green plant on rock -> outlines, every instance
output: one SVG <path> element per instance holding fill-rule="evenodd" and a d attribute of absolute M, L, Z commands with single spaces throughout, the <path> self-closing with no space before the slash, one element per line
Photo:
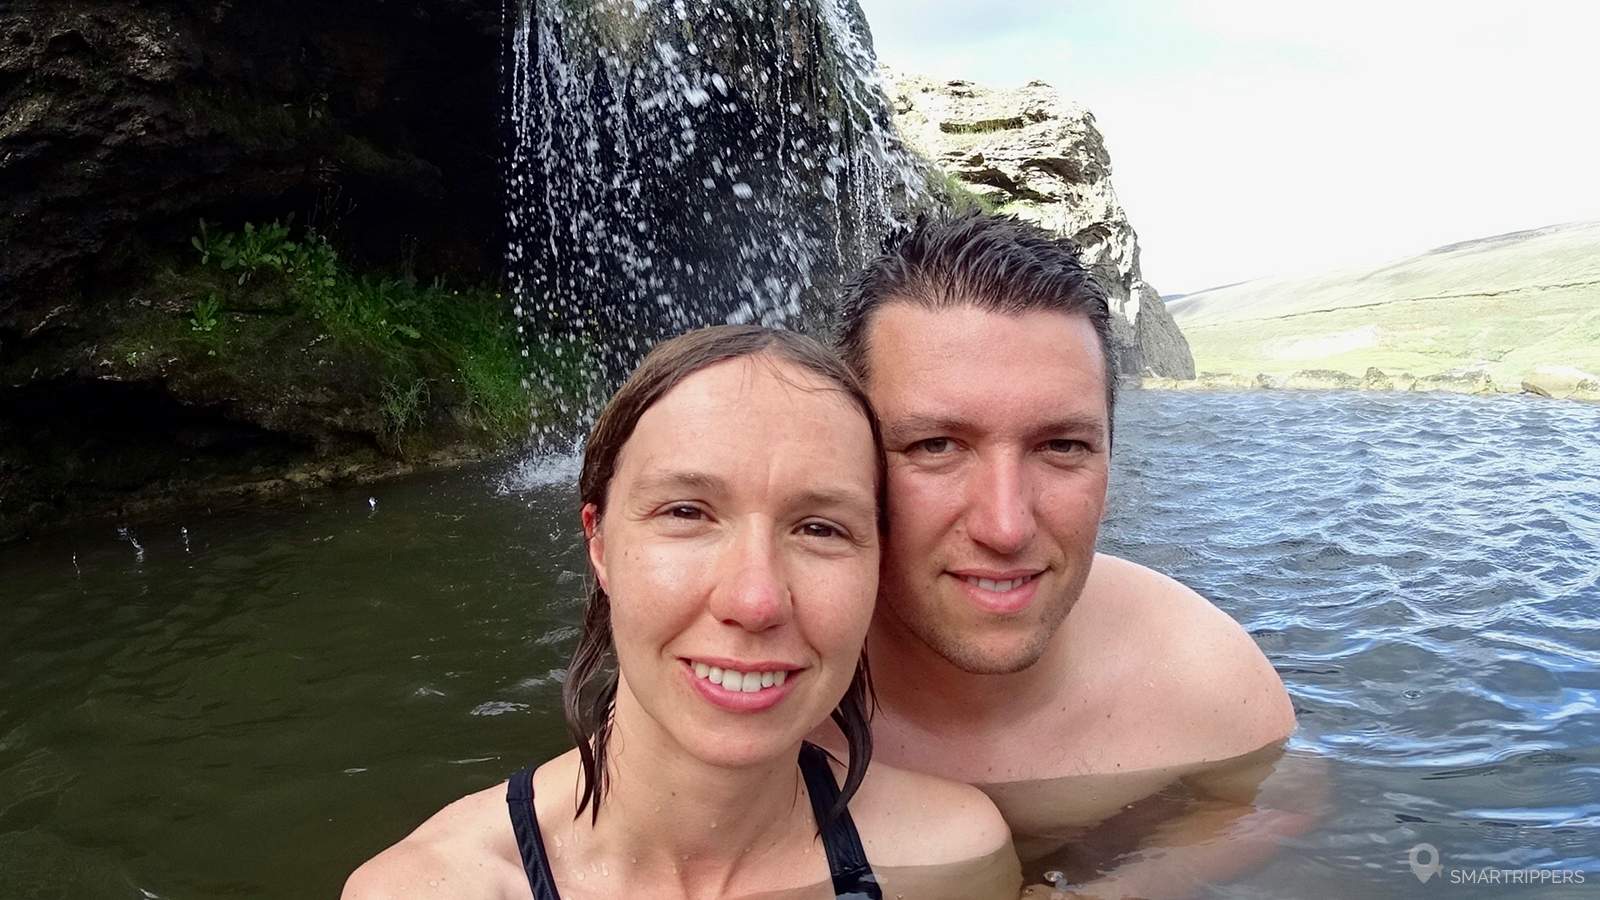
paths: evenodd
<path fill-rule="evenodd" d="M 202 217 L 199 221 L 199 233 L 191 238 L 190 244 L 201 254 L 201 266 L 208 265 L 216 246 L 209 232 L 207 222 Z"/>
<path fill-rule="evenodd" d="M 191 244 L 201 254 L 203 267 L 215 258 L 223 271 L 238 271 L 237 284 L 242 287 L 260 270 L 284 271 L 298 246 L 289 239 L 290 226 L 276 220 L 258 229 L 253 223 L 245 223 L 242 231 L 213 238 L 203 218 L 200 222 L 200 234 L 191 239 Z"/>
<path fill-rule="evenodd" d="M 381 375 L 376 403 L 385 435 L 395 440 L 422 427 L 433 399 L 461 404 L 461 421 L 496 443 L 511 444 L 527 438 L 531 424 L 562 420 L 587 407 L 597 384 L 592 347 L 582 338 L 546 335 L 525 343 L 506 297 L 489 289 L 451 289 L 441 280 L 420 284 L 411 279 L 353 272 L 325 237 L 307 228 L 291 241 L 289 226 L 275 221 L 267 226 L 244 225 L 239 232 L 219 232 L 203 221 L 191 244 L 200 256 L 200 271 L 173 277 L 191 295 L 205 296 L 180 328 L 193 345 L 236 366 L 254 366 L 255 342 L 239 338 L 224 348 L 215 335 L 223 305 L 244 313 L 231 321 L 250 333 L 314 324 L 315 342 L 329 339 L 331 352 Z M 291 361 L 273 366 L 289 384 L 302 375 Z M 254 276 L 272 272 L 271 280 Z"/>
<path fill-rule="evenodd" d="M 972 189 L 966 181 L 951 173 L 941 172 L 939 188 L 948 199 L 953 209 L 958 212 L 979 211 L 986 213 L 994 213 L 997 209 L 996 204 L 988 198 Z"/>
<path fill-rule="evenodd" d="M 414 427 L 420 427 L 424 420 L 423 412 L 431 401 L 426 379 L 419 378 L 409 383 L 386 378 L 381 389 L 380 410 L 383 416 L 387 433 L 393 437 L 398 437 Z"/>
<path fill-rule="evenodd" d="M 197 301 L 190 317 L 190 326 L 192 331 L 200 333 L 209 333 L 215 330 L 220 322 L 219 316 L 221 307 L 221 300 L 214 293 Z"/>
<path fill-rule="evenodd" d="M 329 304 L 340 282 L 341 270 L 336 252 L 326 238 L 314 231 L 308 231 L 306 238 L 289 252 L 285 269 L 297 294 L 314 311 L 319 311 Z"/>
<path fill-rule="evenodd" d="M 423 333 L 413 323 L 424 303 L 413 286 L 403 280 L 360 277 L 337 280 L 313 299 L 315 314 L 325 321 L 352 327 L 356 331 L 380 342 L 402 337 L 415 341 L 421 339 Z"/>

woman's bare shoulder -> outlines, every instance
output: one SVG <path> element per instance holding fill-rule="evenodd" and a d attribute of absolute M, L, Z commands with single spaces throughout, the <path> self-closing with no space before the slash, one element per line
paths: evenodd
<path fill-rule="evenodd" d="M 499 784 L 459 799 L 432 816 L 409 835 L 360 866 L 348 879 L 341 896 L 346 900 L 385 900 L 396 897 L 516 896 L 507 890 L 526 887 L 506 808 L 504 784 Z"/>
<path fill-rule="evenodd" d="M 851 812 L 868 855 L 875 867 L 940 866 L 987 858 L 1010 848 L 1010 831 L 993 802 L 981 790 L 964 784 L 875 762 L 870 766 L 861 788 L 851 802 Z"/>

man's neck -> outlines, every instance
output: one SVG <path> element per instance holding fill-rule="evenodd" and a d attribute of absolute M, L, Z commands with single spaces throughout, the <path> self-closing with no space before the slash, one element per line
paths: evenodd
<path fill-rule="evenodd" d="M 1067 663 L 1064 628 L 1057 628 L 1038 663 L 1020 671 L 1004 674 L 973 674 L 955 666 L 880 607 L 867 641 L 874 689 L 881 708 L 890 716 L 931 734 L 955 735 L 980 733 L 991 728 L 1002 728 L 1037 718 L 1043 710 L 1054 710 L 1059 701 Z"/>

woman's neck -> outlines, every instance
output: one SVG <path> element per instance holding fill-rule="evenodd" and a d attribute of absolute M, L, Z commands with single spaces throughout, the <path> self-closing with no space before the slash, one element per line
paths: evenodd
<path fill-rule="evenodd" d="M 729 768 L 710 765 L 690 755 L 638 705 L 624 683 L 619 686 L 607 761 L 608 788 L 599 820 L 593 824 L 587 811 L 573 823 L 573 865 L 627 873 L 626 883 L 679 884 L 687 895 L 723 893 L 739 874 L 795 846 L 788 841 L 802 835 L 804 848 L 816 853 L 811 840 L 816 827 L 806 799 L 797 762 L 799 746 L 755 767 Z"/>

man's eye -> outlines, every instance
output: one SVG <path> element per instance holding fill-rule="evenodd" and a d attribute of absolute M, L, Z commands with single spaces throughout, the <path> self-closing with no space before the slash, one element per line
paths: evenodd
<path fill-rule="evenodd" d="M 1055 439 L 1046 442 L 1044 447 L 1052 452 L 1061 453 L 1075 453 L 1089 450 L 1088 445 L 1081 441 L 1070 439 Z"/>
<path fill-rule="evenodd" d="M 953 441 L 945 437 L 936 437 L 918 441 L 911 446 L 912 450 L 935 455 L 946 453 L 953 449 Z"/>
<path fill-rule="evenodd" d="M 669 508 L 667 512 L 671 517 L 679 519 L 689 519 L 691 520 L 703 518 L 703 512 L 698 508 L 691 505 L 686 505 L 680 504 Z"/>
<path fill-rule="evenodd" d="M 828 523 L 815 521 L 803 523 L 800 529 L 803 534 L 810 537 L 828 538 L 839 536 L 843 536 L 843 532 L 838 528 Z"/>

